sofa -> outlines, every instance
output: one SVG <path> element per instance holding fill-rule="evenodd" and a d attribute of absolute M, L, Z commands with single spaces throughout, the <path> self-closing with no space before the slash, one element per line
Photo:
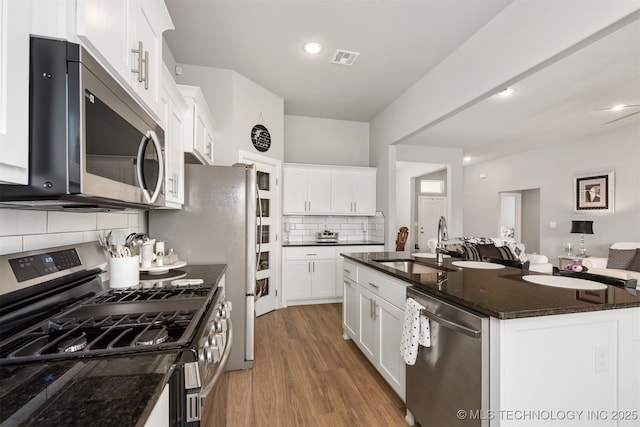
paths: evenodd
<path fill-rule="evenodd" d="M 587 267 L 587 273 L 596 274 L 613 277 L 624 280 L 635 279 L 640 283 L 640 242 L 616 242 L 610 246 L 609 250 L 608 257 L 587 257 L 582 260 L 582 265 Z"/>
<path fill-rule="evenodd" d="M 520 263 L 524 268 L 535 272 L 552 274 L 553 266 L 545 255 L 526 253 L 524 244 L 505 239 L 499 238 L 469 237 L 471 238 L 460 238 L 450 239 L 445 242 L 445 248 L 450 251 L 455 253 L 459 253 L 461 258 L 474 261 L 493 260 L 499 263 L 499 260 L 516 261 Z M 428 239 L 429 250 L 433 253 L 437 244 L 437 239 Z"/>

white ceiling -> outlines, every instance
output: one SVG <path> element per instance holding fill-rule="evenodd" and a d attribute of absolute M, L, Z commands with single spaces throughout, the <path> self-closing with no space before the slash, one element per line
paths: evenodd
<path fill-rule="evenodd" d="M 509 4 L 513 0 L 294 0 L 282 1 L 260 0 L 165 0 L 176 29 L 164 34 L 176 62 L 235 70 L 284 99 L 285 114 L 345 120 L 369 121 Z M 640 104 L 640 23 L 636 12 L 634 22 L 557 59 L 513 83 L 514 95 L 506 99 L 491 96 L 401 142 L 407 144 L 462 148 L 474 162 L 520 151 L 549 142 L 564 141 L 620 126 L 637 126 L 640 134 L 640 113 L 609 124 L 605 123 L 640 111 L 640 107 L 617 112 L 596 109 L 619 104 Z M 328 62 L 338 48 L 362 53 L 351 68 Z M 309 56 L 302 51 L 302 44 L 310 40 L 320 41 L 324 49 L 318 56 Z"/>

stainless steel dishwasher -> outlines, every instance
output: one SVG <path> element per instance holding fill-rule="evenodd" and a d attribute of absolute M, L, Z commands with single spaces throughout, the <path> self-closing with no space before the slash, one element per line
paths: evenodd
<path fill-rule="evenodd" d="M 415 365 L 406 365 L 406 401 L 408 421 L 411 413 L 420 426 L 426 427 L 477 426 L 488 425 L 489 395 L 489 318 L 468 311 L 441 300 L 425 294 L 414 288 L 408 288 L 407 296 L 416 300 L 425 308 L 422 312 L 430 321 L 431 346 L 427 347 L 420 346 Z"/>

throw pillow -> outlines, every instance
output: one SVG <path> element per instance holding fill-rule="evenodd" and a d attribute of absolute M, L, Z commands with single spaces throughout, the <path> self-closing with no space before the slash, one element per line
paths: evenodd
<path fill-rule="evenodd" d="M 633 271 L 640 272 L 640 248 L 636 249 L 636 253 L 634 258 L 632 260 L 627 268 L 629 270 Z"/>
<path fill-rule="evenodd" d="M 478 251 L 475 246 L 476 245 L 469 244 L 466 244 L 462 245 L 462 250 L 463 254 L 462 258 L 471 261 L 481 261 L 481 259 Z"/>
<path fill-rule="evenodd" d="M 515 260 L 513 261 L 519 260 L 515 255 L 509 248 L 505 246 L 500 246 L 502 247 L 496 247 L 496 248 L 500 254 L 502 259 L 511 260 Z"/>
<path fill-rule="evenodd" d="M 479 256 L 481 260 L 485 257 L 497 259 L 504 259 L 498 249 L 494 244 L 477 244 L 475 246 L 478 252 Z"/>
<path fill-rule="evenodd" d="M 636 255 L 636 249 L 609 249 L 609 254 L 607 264 L 607 268 L 614 269 L 620 269 L 624 270 L 628 269 L 629 265 Z"/>

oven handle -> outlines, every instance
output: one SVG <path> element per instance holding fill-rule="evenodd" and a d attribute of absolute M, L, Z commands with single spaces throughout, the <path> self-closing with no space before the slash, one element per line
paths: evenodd
<path fill-rule="evenodd" d="M 219 365 L 214 375 L 208 383 L 201 388 L 200 395 L 200 399 L 202 406 L 204 401 L 207 397 L 209 393 L 213 388 L 224 371 L 228 361 L 230 354 L 233 341 L 233 332 L 231 319 L 229 317 L 228 321 L 227 332 L 228 330 L 227 344 Z"/>

